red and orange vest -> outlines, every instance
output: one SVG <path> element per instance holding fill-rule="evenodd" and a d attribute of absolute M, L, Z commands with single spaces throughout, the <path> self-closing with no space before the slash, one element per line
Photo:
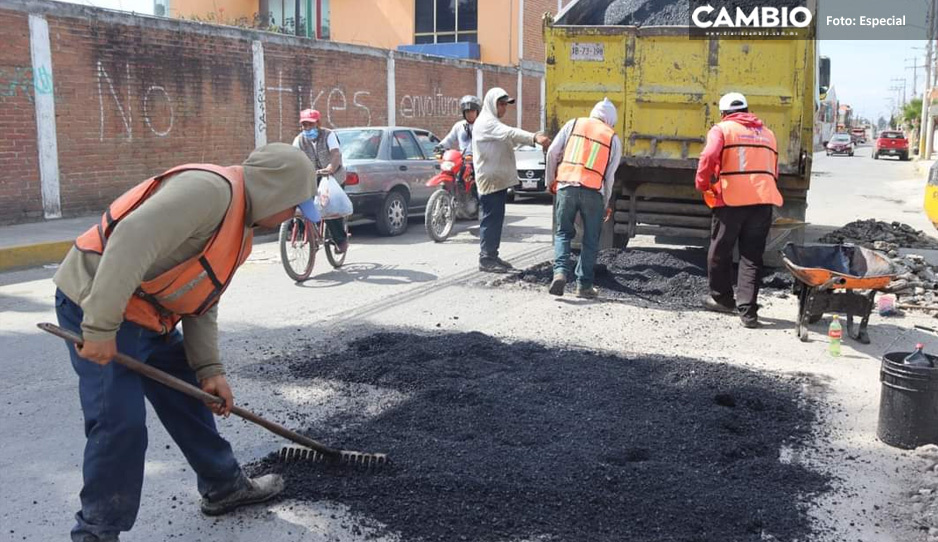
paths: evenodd
<path fill-rule="evenodd" d="M 726 121 L 716 124 L 723 132 L 724 142 L 718 179 L 704 195 L 705 201 L 711 208 L 719 206 L 720 200 L 727 206 L 731 207 L 764 204 L 783 206 L 783 198 L 777 187 L 777 172 L 778 155 L 775 134 L 767 128 L 751 128 L 733 121 Z"/>
<path fill-rule="evenodd" d="M 612 141 L 615 135 L 615 130 L 599 119 L 591 118 L 579 118 L 574 121 L 572 131 L 565 145 L 563 159 L 557 171 L 556 183 L 578 183 L 580 186 L 596 190 L 602 189 L 607 167 L 610 159 Z M 555 192 L 555 185 L 550 188 Z"/>
<path fill-rule="evenodd" d="M 230 184 L 232 196 L 227 212 L 218 228 L 199 254 L 152 279 L 145 281 L 137 288 L 125 309 L 124 318 L 147 329 L 162 333 L 170 332 L 183 316 L 197 316 L 203 314 L 216 304 L 239 266 L 245 261 L 251 251 L 253 234 L 246 226 L 246 200 L 243 170 L 241 166 L 223 167 L 207 164 L 188 164 L 174 168 L 137 185 L 112 202 L 97 225 L 92 227 L 76 239 L 76 247 L 83 252 L 103 254 L 109 237 L 118 223 L 137 208 L 156 191 L 162 181 L 171 175 L 188 170 L 204 170 L 221 176 Z"/>

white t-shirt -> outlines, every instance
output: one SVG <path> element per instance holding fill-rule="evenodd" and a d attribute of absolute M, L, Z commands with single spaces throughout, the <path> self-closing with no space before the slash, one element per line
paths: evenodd
<path fill-rule="evenodd" d="M 340 148 L 338 139 L 335 132 L 330 132 L 327 138 L 327 144 L 330 151 L 334 150 L 338 150 Z M 300 138 L 304 137 L 302 132 L 297 135 L 293 142 L 294 147 L 300 148 Z"/>

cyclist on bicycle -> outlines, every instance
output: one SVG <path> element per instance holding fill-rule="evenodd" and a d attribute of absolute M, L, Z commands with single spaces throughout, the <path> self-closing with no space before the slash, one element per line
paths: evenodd
<path fill-rule="evenodd" d="M 446 137 L 441 141 L 439 146 L 444 150 L 457 149 L 465 155 L 471 155 L 472 139 L 472 126 L 482 109 L 482 102 L 478 97 L 471 95 L 465 95 L 460 100 L 459 105 L 463 120 L 456 122 Z"/>
<path fill-rule="evenodd" d="M 293 141 L 293 146 L 303 150 L 316 167 L 318 175 L 324 176 L 333 175 L 340 185 L 344 185 L 346 174 L 346 170 L 343 165 L 341 152 L 338 139 L 334 131 L 320 127 L 321 115 L 319 111 L 312 109 L 306 109 L 301 112 L 299 121 L 303 129 Z M 349 246 L 343 218 L 326 220 L 326 225 L 336 245 L 336 253 L 344 253 Z M 318 213 L 314 216 L 306 215 L 310 220 L 319 221 Z"/>

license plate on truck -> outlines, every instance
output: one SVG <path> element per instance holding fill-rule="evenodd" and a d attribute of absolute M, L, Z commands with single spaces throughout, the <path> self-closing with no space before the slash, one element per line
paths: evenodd
<path fill-rule="evenodd" d="M 522 180 L 522 189 L 527 190 L 536 190 L 538 187 L 538 181 L 536 180 Z"/>

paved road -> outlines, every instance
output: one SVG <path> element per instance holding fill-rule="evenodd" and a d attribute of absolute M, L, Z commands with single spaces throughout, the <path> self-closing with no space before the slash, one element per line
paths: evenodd
<path fill-rule="evenodd" d="M 930 233 L 934 233 L 934 228 L 922 211 L 924 184 L 915 171 L 912 162 L 902 162 L 898 158 L 884 157 L 874 161 L 871 157 L 871 146 L 865 145 L 859 147 L 853 157 L 840 155 L 827 157 L 824 153 L 814 153 L 812 184 L 808 198 L 807 220 L 813 225 L 812 231 L 822 234 L 829 230 L 858 219 L 875 218 L 888 221 L 898 220 Z"/>
<path fill-rule="evenodd" d="M 221 304 L 222 350 L 239 403 L 284 421 L 290 412 L 324 416 L 342 412 L 371 417 L 407 398 L 392 389 L 350 389 L 348 383 L 329 381 L 293 382 L 256 371 L 258 362 L 289 354 L 296 341 L 315 341 L 330 349 L 374 329 L 405 328 L 427 332 L 454 330 L 478 331 L 509 340 L 534 340 L 554 345 L 589 347 L 611 351 L 686 355 L 765 370 L 811 374 L 827 384 L 814 390 L 831 406 L 825 414 L 825 436 L 817 450 L 797 450 L 784 456 L 813 463 L 839 474 L 838 491 L 826 497 L 811 511 L 828 534 L 823 540 L 892 541 L 906 536 L 900 523 L 883 515 L 903 502 L 899 496 L 910 484 L 909 460 L 875 440 L 879 356 L 887 344 L 921 318 L 913 315 L 897 323 L 874 320 L 872 346 L 845 344 L 845 356 L 834 363 L 825 354 L 821 323 L 813 331 L 814 342 L 800 343 L 792 334 L 793 299 L 764 299 L 766 327 L 742 338 L 740 328 L 717 314 L 640 309 L 630 305 L 558 300 L 538 291 L 487 288 L 476 269 L 477 229 L 464 225 L 449 243 L 433 244 L 417 223 L 403 236 L 391 239 L 378 238 L 371 227 L 356 228 L 347 268 L 334 272 L 319 262 L 312 281 L 296 286 L 283 274 L 274 242 L 259 245 Z M 0 540 L 64 540 L 77 506 L 83 438 L 75 378 L 61 343 L 36 331 L 35 322 L 53 320 L 51 270 L 39 269 L 0 275 L 0 435 Z M 135 529 L 122 539 L 137 542 L 161 542 L 172 539 L 211 541 L 363 541 L 370 533 L 337 502 L 287 503 L 257 508 L 216 522 L 198 514 L 194 477 L 160 425 L 152 421 L 142 510 Z M 906 221 L 924 229 L 927 224 L 914 211 L 921 187 L 908 163 L 870 160 L 863 148 L 855 158 L 815 156 L 816 177 L 809 201 L 809 221 L 833 226 L 868 216 Z M 539 202 L 510 205 L 503 256 L 520 266 L 550 259 L 550 207 Z M 245 462 L 277 450 L 281 441 L 239 420 L 220 420 L 220 427 Z M 938 349 L 933 338 L 913 331 L 903 341 L 920 341 Z M 829 449 L 844 451 L 834 458 L 824 453 Z"/>

